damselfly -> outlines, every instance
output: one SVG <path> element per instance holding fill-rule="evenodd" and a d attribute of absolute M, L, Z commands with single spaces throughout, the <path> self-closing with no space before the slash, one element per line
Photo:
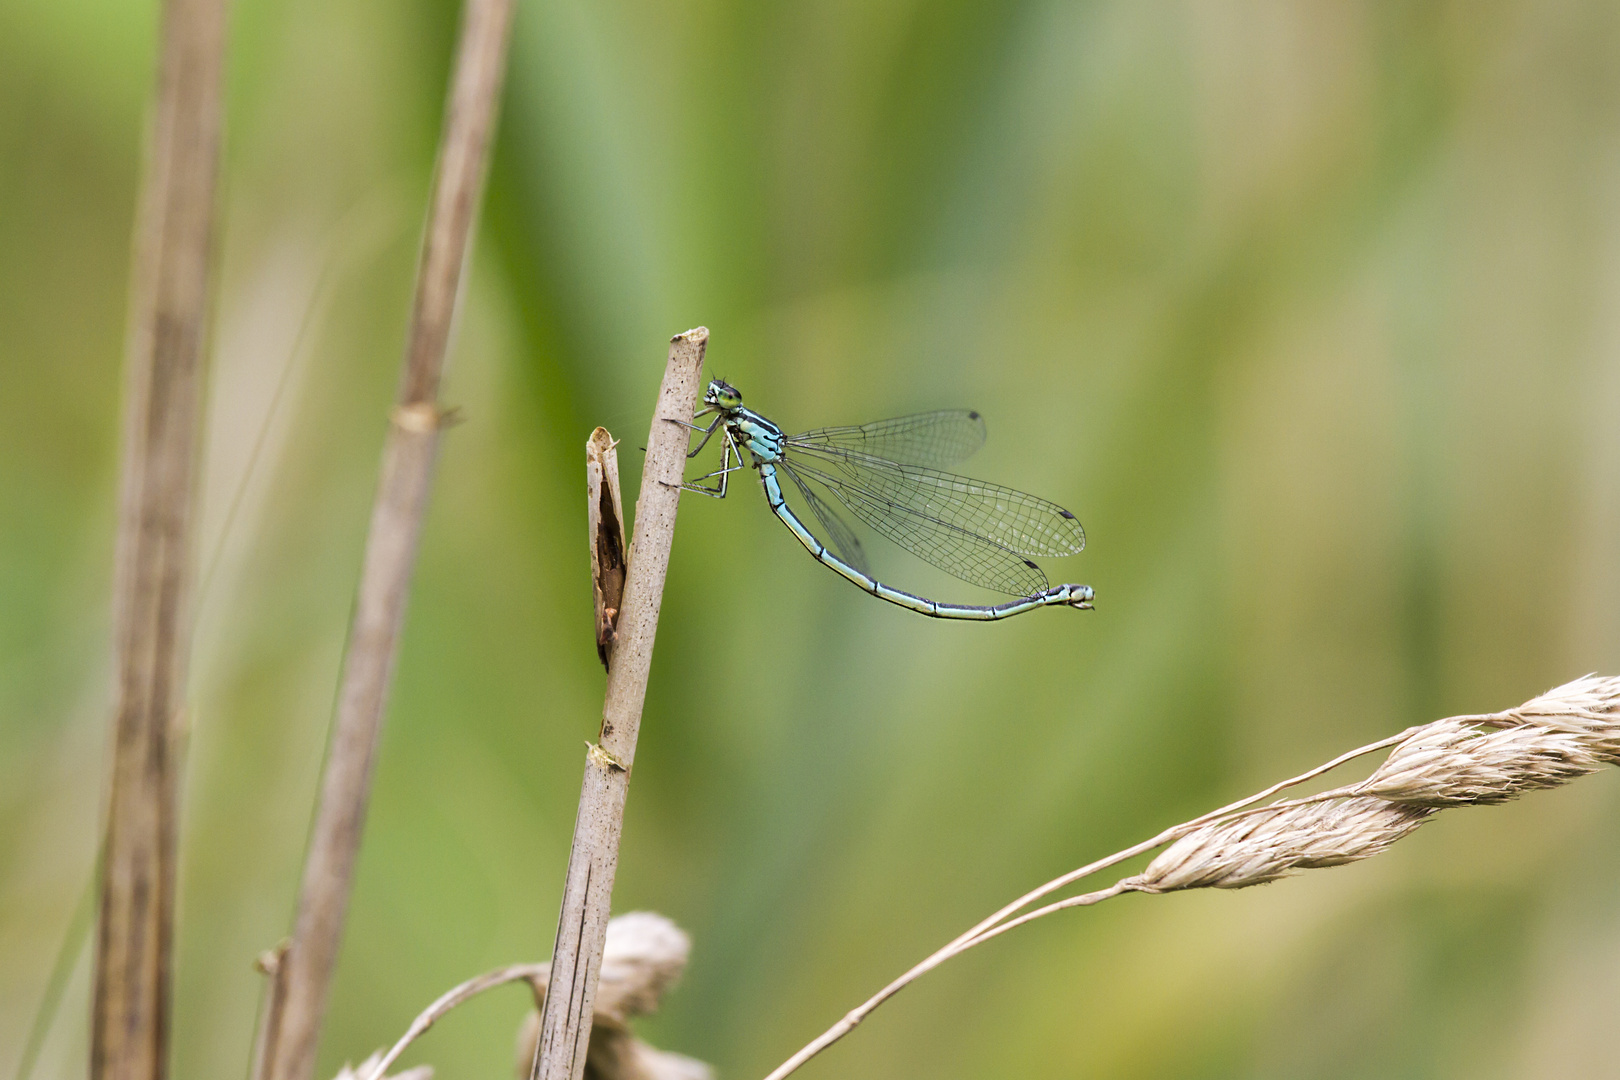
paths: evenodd
<path fill-rule="evenodd" d="M 1053 604 L 1089 610 L 1094 593 L 1089 586 L 1069 583 L 1052 587 L 1030 555 L 1061 556 L 1079 553 L 1086 539 L 1074 514 L 1052 503 L 1015 490 L 938 471 L 971 455 L 985 441 L 985 424 L 979 413 L 967 410 L 938 411 L 855 426 L 822 428 L 791 436 L 767 418 L 743 406 L 739 390 L 717 378 L 706 387 L 704 407 L 693 419 L 717 413 L 708 427 L 685 424 L 704 436 L 688 457 L 698 454 L 718 430 L 724 443 L 721 467 L 680 486 L 724 499 L 730 474 L 747 466 L 757 470 L 771 510 L 815 558 L 874 596 L 932 617 L 991 621 Z M 963 581 L 1020 598 L 994 607 L 943 603 L 892 588 L 872 577 L 859 539 L 818 488 L 871 528 L 922 559 Z M 787 475 L 826 534 L 825 542 L 812 532 L 786 503 L 779 476 Z"/>

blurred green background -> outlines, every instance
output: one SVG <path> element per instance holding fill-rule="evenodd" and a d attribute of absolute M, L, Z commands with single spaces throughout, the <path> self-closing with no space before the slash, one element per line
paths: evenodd
<path fill-rule="evenodd" d="M 625 832 L 615 908 L 661 910 L 694 936 L 689 975 L 642 1034 L 739 1080 L 759 1076 L 934 946 L 1037 882 L 1411 722 L 1511 705 L 1585 671 L 1620 672 L 1620 8 L 1604 0 L 1457 3 L 1043 2 L 676 3 L 522 0 L 497 160 L 445 395 L 469 420 L 446 439 L 320 1072 L 394 1039 L 427 1000 L 479 970 L 549 954 L 586 740 L 600 715 L 583 518 L 583 441 L 598 422 L 622 437 L 629 493 L 670 334 L 707 324 L 711 365 L 790 430 L 963 404 L 987 414 L 992 439 L 968 471 L 1055 498 L 1079 513 L 1091 547 L 1048 571 L 1098 588 L 1095 613 L 1040 612 L 996 626 L 940 624 L 870 600 L 806 558 L 750 483 L 683 507 Z M 182 868 L 174 1075 L 244 1077 L 260 982 L 249 961 L 287 931 L 406 313 L 457 8 L 443 0 L 240 0 L 234 11 Z M 1620 1077 L 1611 1034 L 1620 985 L 1620 779 L 1606 774 L 1505 808 L 1452 812 L 1372 862 L 1241 893 L 1128 898 L 1028 927 L 929 976 L 802 1074 L 822 1078 Z M 0 15 L 0 1070 L 9 1076 L 94 857 L 109 699 L 109 595 L 128 243 L 154 52 L 155 3 L 126 0 L 7 0 Z M 524 994 L 512 989 L 461 1009 L 412 1051 L 450 1077 L 507 1077 Z M 37 1075 L 83 1075 L 89 959 L 81 956 Z M 874 540 L 874 562 L 894 584 L 977 598 Z"/>

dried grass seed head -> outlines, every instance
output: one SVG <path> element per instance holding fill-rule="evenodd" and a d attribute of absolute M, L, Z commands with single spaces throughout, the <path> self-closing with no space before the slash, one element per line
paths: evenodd
<path fill-rule="evenodd" d="M 1429 806 L 1484 805 L 1505 802 L 1531 790 L 1555 787 L 1611 764 L 1620 764 L 1620 678 L 1587 676 L 1553 689 L 1512 710 L 1486 715 L 1452 717 L 1423 726 L 1396 747 L 1382 765 L 1356 790 L 1397 801 Z"/>
<path fill-rule="evenodd" d="M 1580 736 L 1590 752 L 1609 764 L 1620 765 L 1620 677 L 1588 675 L 1556 688 L 1500 715 L 1503 720 L 1571 732 Z"/>
<path fill-rule="evenodd" d="M 1417 828 L 1433 812 L 1430 808 L 1396 804 L 1378 798 L 1361 796 L 1306 803 L 1222 819 L 1202 826 L 1171 845 L 1129 884 L 1135 891 L 1162 892 L 1194 888 L 1241 888 L 1273 881 L 1297 870 L 1340 865 L 1373 856 Z"/>
<path fill-rule="evenodd" d="M 1369 779 L 1356 787 L 1358 791 L 1393 801 L 1435 807 L 1495 804 L 1510 801 L 1527 791 L 1555 787 L 1603 768 L 1605 761 L 1581 734 L 1528 722 L 1500 728 L 1483 727 L 1476 718 L 1459 717 L 1429 723 L 1397 746 Z"/>

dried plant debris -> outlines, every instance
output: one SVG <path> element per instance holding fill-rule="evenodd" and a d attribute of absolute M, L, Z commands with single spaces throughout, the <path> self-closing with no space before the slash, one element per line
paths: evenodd
<path fill-rule="evenodd" d="M 677 981 L 685 967 L 690 950 L 690 940 L 671 920 L 651 912 L 635 912 L 609 920 L 584 1074 L 586 1080 L 713 1080 L 712 1070 L 704 1062 L 656 1049 L 635 1038 L 627 1028 L 628 1019 L 655 1011 L 664 993 Z M 518 1080 L 528 1080 L 537 1047 L 540 1013 L 550 976 L 550 963 L 513 964 L 485 973 L 448 990 L 419 1014 L 401 1038 L 385 1053 L 374 1053 L 357 1068 L 346 1065 L 334 1080 L 431 1080 L 432 1068 L 422 1065 L 391 1077 L 386 1073 L 406 1050 L 447 1013 L 486 991 L 517 982 L 528 982 L 538 1008 L 528 1016 L 519 1035 L 516 1068 Z"/>
<path fill-rule="evenodd" d="M 668 919 L 652 912 L 633 912 L 615 918 L 609 923 L 594 1011 L 599 1016 L 609 1016 L 620 1022 L 655 1011 L 663 995 L 682 975 L 688 959 L 691 945 L 687 935 Z"/>
<path fill-rule="evenodd" d="M 656 1049 L 634 1037 L 627 1025 L 628 1019 L 655 1011 L 665 992 L 677 981 L 685 968 L 691 946 L 687 935 L 666 917 L 650 912 L 635 912 L 613 918 L 608 924 L 585 1071 L 585 1080 L 713 1080 L 713 1070 L 701 1061 Z M 527 1016 L 519 1035 L 515 1071 L 517 1080 L 528 1080 L 537 1047 L 540 1024 L 539 1008 L 547 988 L 544 974 L 531 979 L 538 1008 Z"/>
<path fill-rule="evenodd" d="M 357 1068 L 346 1063 L 333 1080 L 365 1080 L 373 1075 L 382 1059 L 383 1053 L 380 1049 L 372 1053 Z M 399 1073 L 390 1075 L 383 1080 L 432 1080 L 434 1071 L 431 1065 L 419 1065 Z"/>
<path fill-rule="evenodd" d="M 605 428 L 597 427 L 587 441 L 587 510 L 598 655 L 604 667 L 609 666 L 626 577 L 628 558 L 621 499 L 615 441 Z"/>

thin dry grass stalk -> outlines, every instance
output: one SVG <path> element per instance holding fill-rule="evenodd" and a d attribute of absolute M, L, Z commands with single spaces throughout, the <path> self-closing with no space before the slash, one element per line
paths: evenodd
<path fill-rule="evenodd" d="M 655 1049 L 631 1035 L 628 1020 L 655 1011 L 663 996 L 684 971 L 691 947 L 687 935 L 665 917 L 649 912 L 634 912 L 610 920 L 607 929 L 586 1074 L 592 1080 L 712 1080 L 712 1071 L 701 1061 Z M 550 963 L 514 965 L 492 971 L 455 987 L 427 1007 L 387 1053 L 375 1052 L 357 1069 L 345 1068 L 335 1080 L 384 1080 L 387 1071 L 412 1043 L 448 1012 L 487 990 L 521 980 L 529 984 L 538 1008 L 527 1017 L 518 1039 L 517 1074 L 520 1079 L 528 1077 L 539 1037 L 539 1011 L 550 983 Z M 429 1067 L 419 1066 L 393 1079 L 432 1077 Z"/>
<path fill-rule="evenodd" d="M 221 0 L 168 0 L 164 7 L 158 79 L 136 231 L 127 357 L 125 424 L 114 593 L 116 686 L 94 982 L 90 1074 L 94 1080 L 161 1080 L 167 1070 L 182 713 L 186 679 L 194 487 L 221 127 L 225 5 Z"/>
<path fill-rule="evenodd" d="M 782 1080 L 864 1020 L 873 1010 L 917 978 L 955 956 L 1029 922 L 1069 908 L 1087 906 L 1127 892 L 1160 893 L 1197 888 L 1242 888 L 1274 881 L 1302 870 L 1342 865 L 1377 855 L 1446 807 L 1503 803 L 1531 790 L 1558 786 L 1608 764 L 1620 764 L 1620 678 L 1588 675 L 1504 712 L 1439 720 L 1359 748 L 1261 792 L 1048 882 L 970 929 L 895 980 L 769 1074 L 766 1080 Z M 1368 780 L 1309 797 L 1257 807 L 1253 804 L 1386 746 L 1394 749 Z M 1031 904 L 1084 877 L 1167 844 L 1167 848 L 1141 872 L 1099 890 L 1063 899 L 1017 915 Z"/>
<path fill-rule="evenodd" d="M 415 557 L 444 416 L 436 400 L 484 181 L 504 75 L 514 0 L 467 0 L 464 9 L 419 267 L 400 392 L 384 450 L 381 476 L 370 523 L 328 757 L 301 885 L 294 934 L 269 993 L 255 1080 L 309 1080 L 313 1073 L 319 1033 L 338 952 Z"/>
<path fill-rule="evenodd" d="M 547 995 L 532 1076 L 539 1080 L 580 1080 L 585 1070 L 624 811 L 645 696 L 687 451 L 687 427 L 695 408 L 708 331 L 700 326 L 673 338 L 648 441 L 622 605 L 610 658 L 599 743 L 589 747 L 552 960 L 553 983 L 568 987 L 568 994 Z"/>

